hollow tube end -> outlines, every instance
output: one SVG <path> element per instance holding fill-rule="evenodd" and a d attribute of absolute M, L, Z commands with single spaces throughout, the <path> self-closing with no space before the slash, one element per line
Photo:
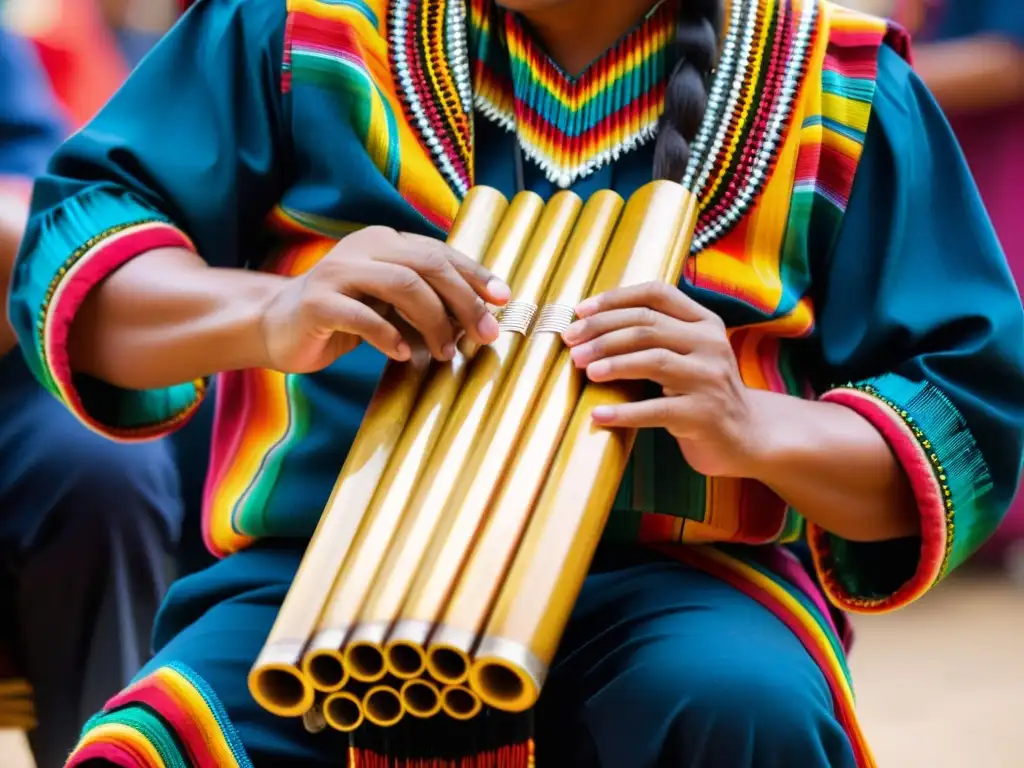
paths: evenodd
<path fill-rule="evenodd" d="M 434 684 L 426 680 L 419 679 L 406 681 L 399 692 L 405 710 L 411 715 L 420 719 L 428 719 L 438 714 L 442 709 L 441 694 Z"/>
<path fill-rule="evenodd" d="M 483 705 L 479 696 L 464 686 L 446 686 L 441 694 L 442 706 L 445 713 L 454 719 L 462 721 L 468 721 L 475 717 L 481 712 Z"/>
<path fill-rule="evenodd" d="M 253 667 L 248 676 L 248 685 L 251 695 L 266 711 L 281 717 L 301 717 L 315 704 L 315 691 L 309 680 L 294 665 L 279 663 L 262 663 Z"/>
<path fill-rule="evenodd" d="M 339 650 L 331 648 L 318 648 L 306 654 L 302 662 L 302 668 L 305 675 L 315 690 L 325 693 L 333 693 L 342 689 L 349 680 L 349 673 L 345 661 L 344 656 Z"/>
<path fill-rule="evenodd" d="M 344 662 L 352 679 L 365 683 L 375 683 L 383 679 L 387 671 L 383 650 L 378 644 L 369 642 L 350 643 L 344 650 Z"/>
<path fill-rule="evenodd" d="M 433 643 L 428 647 L 426 666 L 428 671 L 433 678 L 446 685 L 459 685 L 465 683 L 468 678 L 471 662 L 469 654 L 461 648 L 449 644 Z"/>
<path fill-rule="evenodd" d="M 348 733 L 355 731 L 366 720 L 362 704 L 358 697 L 348 691 L 342 691 L 328 696 L 323 705 L 322 711 L 324 719 L 330 727 L 341 732 Z"/>
<path fill-rule="evenodd" d="M 397 724 L 405 714 L 405 709 L 399 692 L 389 686 L 383 685 L 378 685 L 369 690 L 363 700 L 363 710 L 367 720 L 378 727 L 391 727 Z"/>
<path fill-rule="evenodd" d="M 470 688 L 489 706 L 499 710 L 511 712 L 522 712 L 535 704 L 547 673 L 547 666 L 528 648 L 519 643 L 500 638 L 485 637 L 477 648 L 469 675 Z"/>
<path fill-rule="evenodd" d="M 421 646 L 404 640 L 391 640 L 384 650 L 386 669 L 398 679 L 411 681 L 421 676 L 427 668 L 427 659 Z"/>

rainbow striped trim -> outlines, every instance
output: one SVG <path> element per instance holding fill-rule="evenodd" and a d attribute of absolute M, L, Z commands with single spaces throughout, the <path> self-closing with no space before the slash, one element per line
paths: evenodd
<path fill-rule="evenodd" d="M 956 511 L 975 506 L 992 486 L 986 463 L 960 412 L 939 390 L 926 382 L 913 382 L 893 374 L 831 390 L 821 399 L 849 407 L 872 423 L 886 439 L 910 481 L 921 520 L 921 547 L 914 576 L 887 595 L 861 595 L 847 585 L 856 574 L 859 559 L 847 551 L 850 544 L 808 523 L 808 542 L 828 598 L 844 610 L 861 613 L 879 613 L 897 609 L 917 600 L 973 551 L 970 530 L 957 538 Z M 863 568 L 878 566 L 872 557 L 864 560 Z M 980 533 L 972 534 L 980 540 L 985 537 Z"/>
<path fill-rule="evenodd" d="M 495 20 L 482 21 L 488 17 L 478 5 L 471 17 L 475 23 L 487 23 L 487 31 L 476 32 L 473 37 L 498 42 L 490 30 L 503 22 L 503 45 L 492 45 L 482 51 L 474 66 L 475 104 L 482 114 L 507 130 L 515 132 L 526 156 L 536 162 L 550 181 L 564 188 L 655 137 L 664 104 L 666 80 L 671 67 L 670 49 L 673 43 L 676 9 L 672 3 L 662 2 L 633 30 L 576 78 L 562 72 L 530 38 L 516 13 L 504 13 Z M 512 99 L 504 95 L 511 89 Z"/>
<path fill-rule="evenodd" d="M 834 631 L 830 631 L 830 622 L 808 596 L 794 585 L 780 578 L 764 565 L 751 561 L 742 561 L 712 547 L 676 546 L 660 546 L 658 551 L 717 578 L 755 600 L 779 618 L 797 636 L 823 673 L 832 693 L 835 715 L 847 734 L 859 768 L 876 768 L 876 763 L 858 721 L 855 709 L 855 701 L 844 652 Z"/>
<path fill-rule="evenodd" d="M 80 306 L 92 289 L 121 266 L 142 253 L 161 248 L 182 248 L 194 250 L 193 244 L 183 232 L 163 220 L 151 219 L 120 224 L 109 228 L 87 241 L 72 254 L 57 271 L 46 292 L 38 321 L 38 345 L 44 367 L 44 383 L 82 423 L 91 429 L 110 438 L 128 442 L 145 440 L 168 433 L 189 418 L 198 407 L 205 393 L 205 382 L 197 381 L 183 387 L 173 388 L 163 393 L 165 417 L 160 420 L 128 426 L 97 418 L 86 406 L 73 378 L 67 347 L 70 328 Z"/>
<path fill-rule="evenodd" d="M 205 682 L 185 665 L 172 664 L 161 668 L 135 683 L 110 701 L 102 712 L 87 723 L 79 742 L 66 763 L 67 768 L 87 765 L 93 759 L 124 768 L 253 768 L 239 737 L 217 697 Z"/>

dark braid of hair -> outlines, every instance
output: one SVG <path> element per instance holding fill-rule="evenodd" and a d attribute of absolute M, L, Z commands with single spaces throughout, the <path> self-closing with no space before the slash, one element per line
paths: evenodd
<path fill-rule="evenodd" d="M 709 77 L 714 68 L 718 53 L 719 34 L 723 20 L 722 0 L 669 0 L 681 6 L 675 34 L 675 64 L 666 85 L 665 108 L 660 122 L 654 162 L 654 177 L 676 181 L 682 181 L 690 156 L 690 144 L 697 134 L 707 106 Z"/>

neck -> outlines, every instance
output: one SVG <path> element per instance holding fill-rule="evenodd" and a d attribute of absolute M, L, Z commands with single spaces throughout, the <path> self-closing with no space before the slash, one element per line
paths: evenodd
<path fill-rule="evenodd" d="M 657 0 L 563 0 L 552 5 L 521 12 L 550 56 L 564 71 L 574 75 L 581 72 L 638 23 L 655 4 Z"/>

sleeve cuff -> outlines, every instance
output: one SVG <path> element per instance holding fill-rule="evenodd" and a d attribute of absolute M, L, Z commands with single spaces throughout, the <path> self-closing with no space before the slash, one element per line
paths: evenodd
<path fill-rule="evenodd" d="M 189 238 L 158 213 L 131 198 L 108 196 L 66 202 L 59 219 L 38 223 L 33 244 L 27 248 L 19 264 L 14 300 L 36 310 L 32 339 L 37 356 L 34 367 L 43 384 L 87 427 L 114 440 L 138 441 L 156 438 L 176 429 L 193 414 L 205 394 L 205 382 L 198 381 L 156 390 L 137 391 L 120 388 L 71 372 L 67 348 L 69 330 L 79 308 L 90 291 L 122 265 L 138 255 L 158 248 L 194 248 Z"/>
<path fill-rule="evenodd" d="M 820 399 L 849 407 L 871 422 L 887 441 L 910 482 L 921 520 L 921 538 L 875 543 L 849 542 L 808 523 L 807 537 L 819 578 L 830 599 L 841 609 L 859 613 L 880 613 L 894 610 L 917 600 L 949 572 L 958 512 L 969 513 L 977 498 L 992 486 L 984 459 L 960 412 L 936 387 L 926 382 L 914 382 L 892 373 L 880 377 L 830 390 Z"/>

